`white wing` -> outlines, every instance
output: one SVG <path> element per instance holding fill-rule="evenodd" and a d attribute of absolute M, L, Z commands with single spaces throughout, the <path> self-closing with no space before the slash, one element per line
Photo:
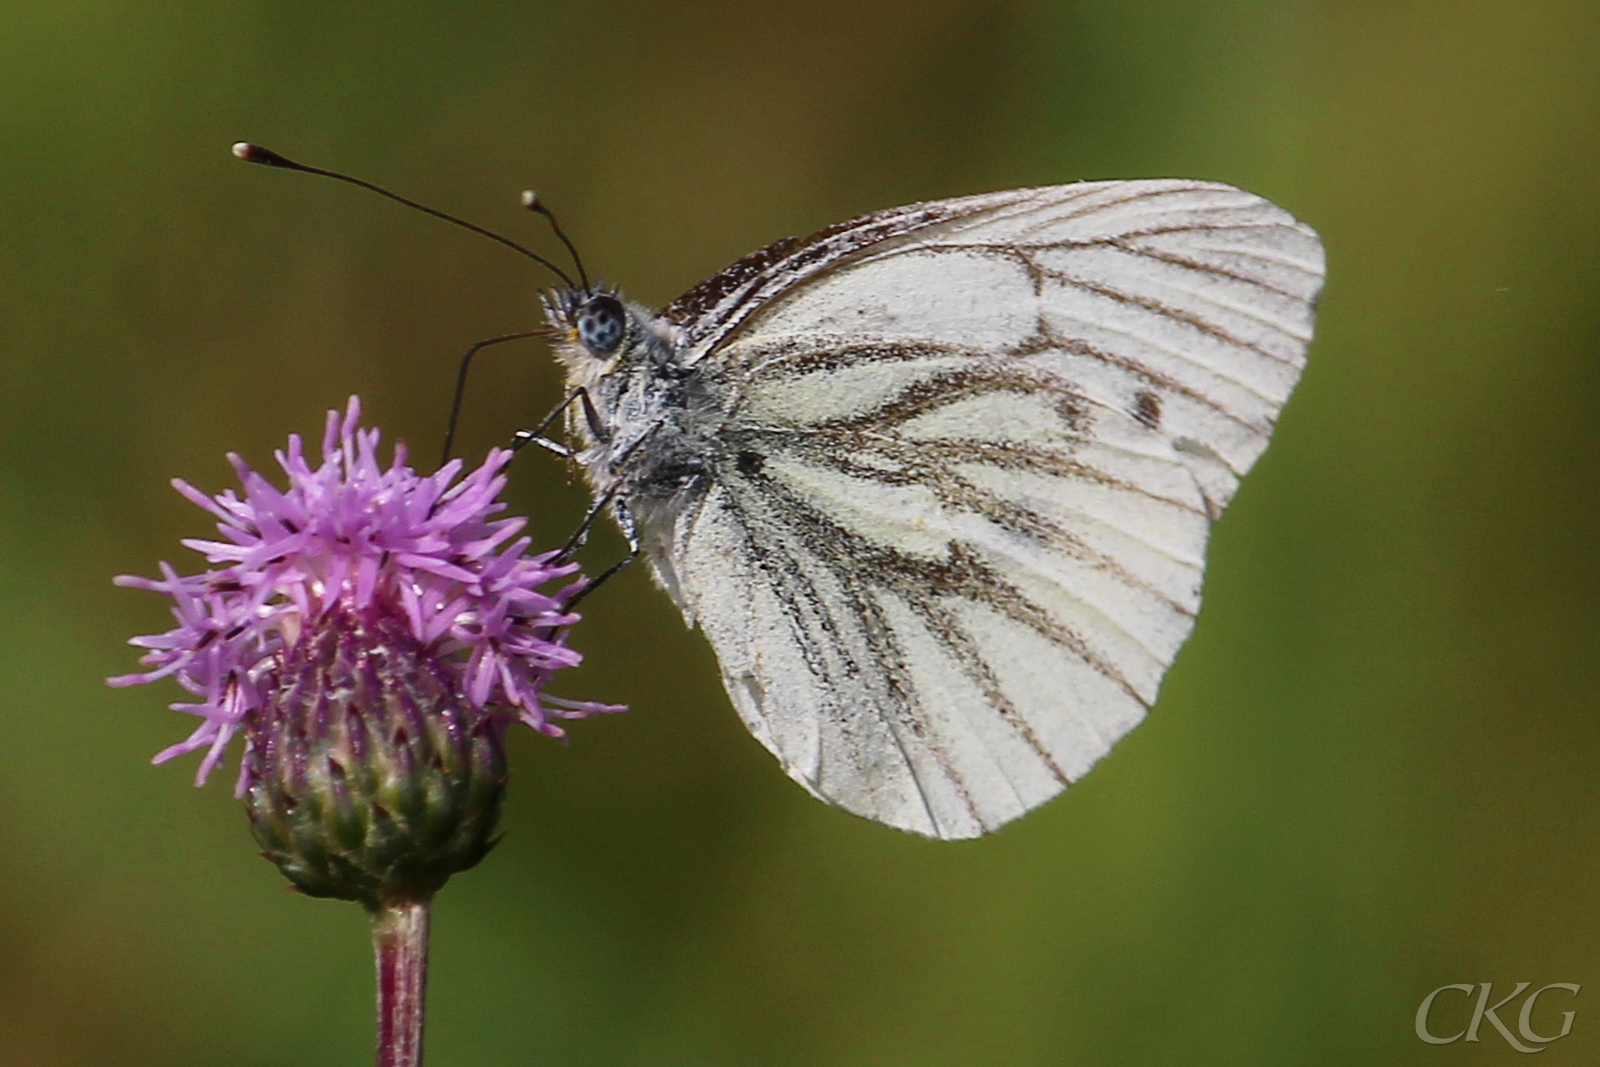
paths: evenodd
<path fill-rule="evenodd" d="M 694 507 L 651 523 L 652 558 L 665 585 L 714 645 L 735 708 L 790 775 L 823 799 L 891 826 L 945 839 L 978 836 L 1026 812 L 1083 775 L 1148 709 L 1198 610 L 1207 532 L 1262 449 L 1302 367 L 1324 264 L 1315 232 L 1268 202 L 1230 186 L 1188 181 L 1124 181 L 1022 190 L 894 209 L 763 249 L 712 278 L 668 308 L 724 421 L 711 485 Z"/>

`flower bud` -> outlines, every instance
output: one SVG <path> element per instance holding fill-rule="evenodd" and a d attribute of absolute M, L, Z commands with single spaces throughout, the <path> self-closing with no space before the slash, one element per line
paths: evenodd
<path fill-rule="evenodd" d="M 493 846 L 507 777 L 503 742 L 507 718 L 471 704 L 436 653 L 423 645 L 407 625 L 378 602 L 361 611 L 335 605 L 310 620 L 286 651 L 277 683 L 247 726 L 245 803 L 255 837 L 264 852 L 299 889 L 310 896 L 356 900 L 375 910 L 384 901 L 427 899 L 455 873 L 476 865 Z"/>

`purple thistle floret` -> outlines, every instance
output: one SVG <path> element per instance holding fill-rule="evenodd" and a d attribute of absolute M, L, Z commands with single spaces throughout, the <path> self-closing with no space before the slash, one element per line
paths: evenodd
<path fill-rule="evenodd" d="M 518 719 L 546 735 L 563 735 L 555 721 L 624 709 L 614 705 L 564 700 L 542 693 L 553 670 L 578 664 L 581 655 L 565 645 L 564 630 L 579 618 L 562 607 L 583 584 L 578 580 L 550 595 L 538 587 L 576 574 L 577 564 L 556 562 L 557 552 L 526 556 L 531 539 L 516 536 L 527 520 L 491 517 L 506 508 L 499 498 L 511 452 L 494 449 L 481 466 L 456 481 L 463 464 L 454 459 L 433 475 L 420 476 L 407 466 L 403 444 L 386 470 L 377 461 L 378 429 L 359 429 L 360 400 L 352 396 L 343 417 L 329 411 L 319 468 L 308 464 L 298 434 L 275 457 L 288 477 L 288 488 L 280 491 L 233 454 L 228 457 L 240 479 L 243 497 L 228 489 L 214 498 L 175 478 L 179 493 L 216 516 L 222 540 L 185 539 L 182 544 L 203 554 L 213 569 L 186 576 L 162 562 L 160 579 L 119 575 L 116 584 L 170 595 L 178 625 L 163 634 L 132 638 L 148 671 L 109 679 L 112 686 L 130 686 L 171 676 L 198 699 L 170 706 L 204 720 L 188 739 L 157 754 L 154 763 L 206 748 L 195 783 L 202 784 L 223 759 L 228 744 L 277 688 L 284 655 L 304 629 L 332 610 L 399 617 L 471 706 Z M 244 761 L 236 792 L 248 790 L 250 762 Z"/>

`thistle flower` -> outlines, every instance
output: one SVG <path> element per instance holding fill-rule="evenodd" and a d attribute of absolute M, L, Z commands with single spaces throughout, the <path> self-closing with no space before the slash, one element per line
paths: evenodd
<path fill-rule="evenodd" d="M 343 417 L 329 412 L 320 466 L 312 467 L 296 434 L 276 457 L 289 482 L 282 491 L 230 453 L 243 490 L 210 496 L 177 479 L 178 492 L 216 517 L 221 540 L 184 540 L 213 566 L 201 574 L 181 575 L 163 562 L 159 579 L 124 576 L 117 583 L 170 595 L 177 626 L 163 634 L 134 638 L 148 671 L 110 679 L 116 687 L 173 678 L 195 698 L 171 706 L 203 720 L 190 737 L 156 755 L 155 763 L 203 749 L 197 785 L 219 766 L 235 734 L 247 737 L 235 793 L 244 797 L 258 842 L 291 880 L 309 894 L 359 900 L 373 908 L 386 897 L 430 895 L 450 874 L 474 865 L 490 847 L 505 782 L 503 736 L 512 718 L 550 736 L 562 736 L 558 721 L 621 708 L 553 698 L 542 691 L 552 672 L 580 661 L 563 636 L 578 617 L 562 608 L 582 582 L 548 593 L 540 588 L 574 575 L 577 565 L 558 562 L 555 553 L 530 556 L 521 518 L 496 518 L 509 452 L 493 451 L 482 466 L 460 478 L 460 460 L 424 477 L 407 467 L 403 445 L 385 470 L 377 461 L 378 430 L 358 428 L 360 402 L 353 396 Z"/>
<path fill-rule="evenodd" d="M 173 678 L 195 699 L 171 706 L 203 720 L 188 738 L 156 755 L 155 763 L 204 749 L 195 784 L 203 784 L 241 731 L 246 743 L 236 787 L 264 853 L 304 893 L 360 901 L 371 917 L 378 976 L 379 1067 L 420 1066 L 431 895 L 453 874 L 476 864 L 492 847 L 505 786 L 504 734 L 513 719 L 559 738 L 559 721 L 623 708 L 554 698 L 543 691 L 552 672 L 580 661 L 564 638 L 577 616 L 564 609 L 584 583 L 574 580 L 552 594 L 541 587 L 576 574 L 555 552 L 530 556 L 521 518 L 497 518 L 509 451 L 496 451 L 463 478 L 459 460 L 426 477 L 407 467 L 402 445 L 386 470 L 377 462 L 378 430 L 359 428 L 359 400 L 352 397 L 343 416 L 329 411 L 320 466 L 312 467 L 296 434 L 276 457 L 289 482 L 282 491 L 230 453 L 243 490 L 210 496 L 177 479 L 178 492 L 216 517 L 221 540 L 184 540 L 212 565 L 202 573 L 184 576 L 163 562 L 159 579 L 123 576 L 116 583 L 170 595 L 177 625 L 163 634 L 134 638 L 147 671 L 109 679 L 117 687 Z"/>

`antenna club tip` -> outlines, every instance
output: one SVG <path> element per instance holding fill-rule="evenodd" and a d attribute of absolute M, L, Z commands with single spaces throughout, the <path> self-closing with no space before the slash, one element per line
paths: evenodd
<path fill-rule="evenodd" d="M 288 161 L 283 157 L 272 151 L 261 146 L 249 142 L 241 141 L 233 144 L 231 150 L 233 155 L 239 159 L 247 162 L 278 166 L 288 165 Z"/>
<path fill-rule="evenodd" d="M 531 189 L 524 189 L 520 195 L 520 202 L 522 207 L 529 210 L 537 210 L 541 205 L 540 199 L 537 193 Z"/>

